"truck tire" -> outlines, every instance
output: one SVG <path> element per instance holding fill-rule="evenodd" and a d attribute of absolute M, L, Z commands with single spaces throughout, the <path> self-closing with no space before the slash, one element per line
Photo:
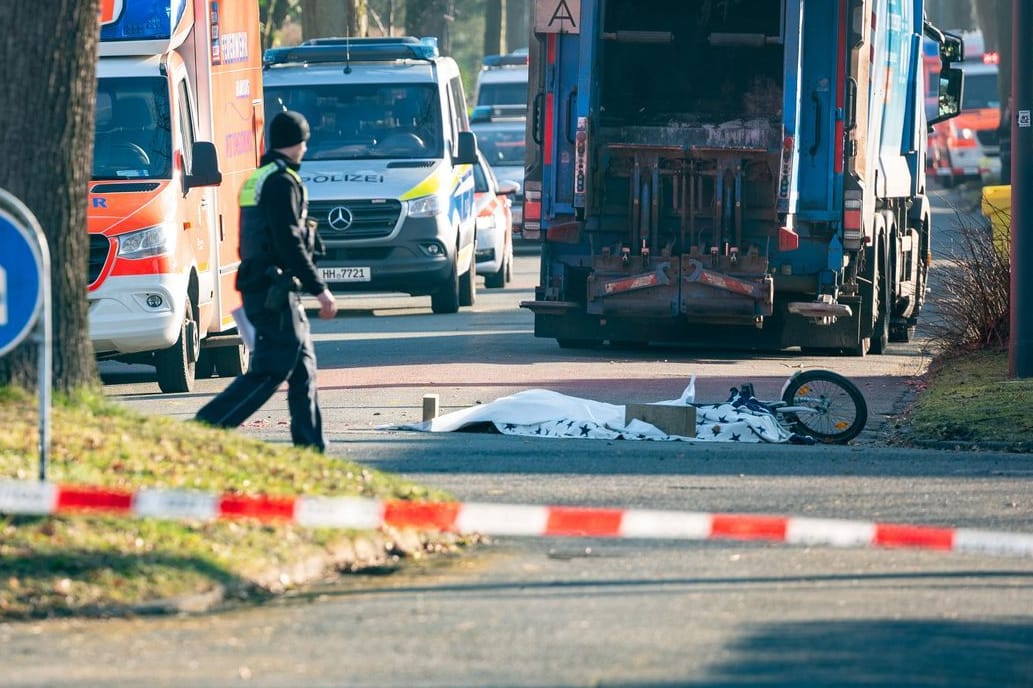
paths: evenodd
<path fill-rule="evenodd" d="M 894 342 L 906 343 L 911 342 L 914 337 L 916 329 L 915 325 L 903 324 L 896 324 L 891 326 L 889 334 L 889 341 Z"/>
<path fill-rule="evenodd" d="M 174 345 L 155 354 L 155 362 L 159 387 L 163 393 L 180 393 L 189 392 L 193 389 L 199 350 L 199 330 L 191 300 L 187 298 L 185 308 L 184 317 L 178 339 Z"/>
<path fill-rule="evenodd" d="M 861 337 L 856 345 L 850 348 L 845 350 L 846 354 L 857 357 L 865 357 L 870 352 L 872 339 L 871 337 Z"/>
<path fill-rule="evenodd" d="M 877 315 L 874 323 L 870 349 L 871 353 L 878 355 L 885 353 L 890 337 L 890 310 L 891 302 L 889 281 L 889 264 L 884 250 L 880 250 L 876 283 L 873 293 L 874 300 L 873 309 Z"/>
<path fill-rule="evenodd" d="M 460 302 L 459 295 L 460 286 L 458 274 L 457 255 L 453 260 L 451 272 L 445 283 L 436 291 L 431 296 L 431 300 L 432 312 L 436 314 L 445 314 L 456 313 L 459 309 Z"/>

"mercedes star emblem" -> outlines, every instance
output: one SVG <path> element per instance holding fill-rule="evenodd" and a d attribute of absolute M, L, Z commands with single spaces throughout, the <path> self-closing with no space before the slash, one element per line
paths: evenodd
<path fill-rule="evenodd" d="M 349 208 L 342 206 L 336 206 L 328 213 L 328 220 L 330 227 L 336 231 L 345 231 L 353 224 L 353 215 Z"/>

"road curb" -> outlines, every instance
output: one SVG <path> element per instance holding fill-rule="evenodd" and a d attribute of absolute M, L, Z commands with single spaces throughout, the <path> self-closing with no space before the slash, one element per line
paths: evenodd
<path fill-rule="evenodd" d="M 917 447 L 943 450 L 992 451 L 998 451 L 1016 453 L 1033 453 L 1033 442 L 974 441 L 945 440 L 909 439 L 908 443 Z"/>

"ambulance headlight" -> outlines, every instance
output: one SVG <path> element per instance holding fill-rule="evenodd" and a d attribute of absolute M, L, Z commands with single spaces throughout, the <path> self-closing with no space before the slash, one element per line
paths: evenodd
<path fill-rule="evenodd" d="M 414 199 L 409 201 L 409 206 L 408 213 L 410 217 L 433 217 L 444 213 L 447 208 L 447 203 L 442 196 L 436 194 Z"/>
<path fill-rule="evenodd" d="M 122 258 L 137 259 L 151 257 L 171 253 L 174 247 L 174 233 L 165 225 L 157 225 L 125 234 L 118 237 L 118 256 Z"/>

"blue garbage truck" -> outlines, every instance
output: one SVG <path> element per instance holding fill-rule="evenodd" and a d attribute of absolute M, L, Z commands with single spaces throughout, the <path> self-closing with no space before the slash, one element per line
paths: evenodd
<path fill-rule="evenodd" d="M 540 281 L 533 299 L 520 304 L 533 312 L 536 336 L 556 339 L 562 348 L 658 343 L 714 342 L 857 355 L 883 352 L 889 342 L 910 340 L 926 296 L 932 214 L 926 192 L 925 161 L 929 125 L 958 114 L 962 87 L 960 38 L 940 31 L 926 20 L 921 0 L 537 0 L 530 46 L 528 146 L 525 174 L 524 236 L 541 243 Z M 922 41 L 934 42 L 941 63 L 927 100 Z"/>

